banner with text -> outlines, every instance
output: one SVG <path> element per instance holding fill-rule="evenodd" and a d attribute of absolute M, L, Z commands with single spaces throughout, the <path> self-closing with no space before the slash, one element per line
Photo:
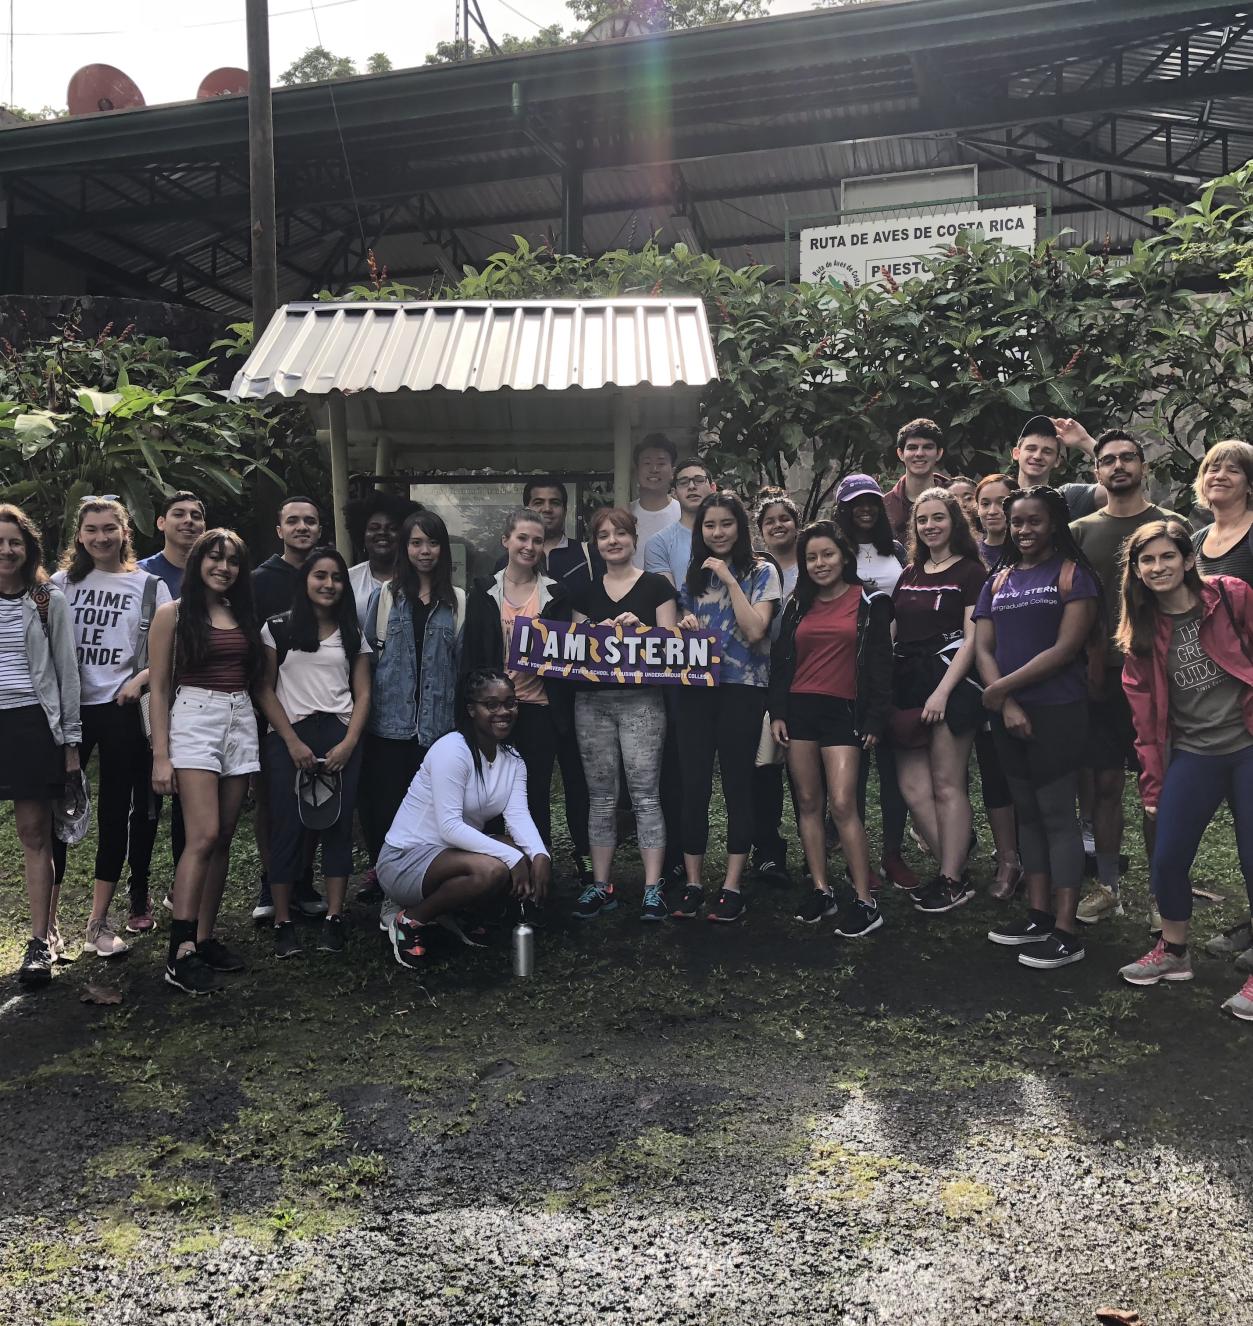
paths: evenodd
<path fill-rule="evenodd" d="M 800 230 L 800 279 L 812 283 L 834 281 L 856 286 L 890 275 L 898 283 L 912 277 L 928 275 L 921 258 L 935 256 L 936 246 L 952 244 L 961 230 L 980 230 L 986 239 L 998 239 L 1010 247 L 1033 248 L 1036 238 L 1036 211 L 1032 205 L 979 210 L 974 208 L 921 216 L 861 221 Z"/>
<path fill-rule="evenodd" d="M 719 684 L 720 652 L 718 636 L 672 629 L 569 622 L 518 617 L 515 621 L 508 656 L 508 668 L 557 679 L 632 685 L 677 685 L 709 687 Z"/>

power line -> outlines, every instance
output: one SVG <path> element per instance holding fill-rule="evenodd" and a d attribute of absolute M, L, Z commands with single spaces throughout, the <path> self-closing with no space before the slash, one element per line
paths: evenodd
<path fill-rule="evenodd" d="M 128 35 L 143 31 L 179 31 L 220 26 L 241 25 L 246 21 L 241 17 L 183 24 L 175 28 L 134 28 L 102 30 L 67 31 L 63 29 L 52 31 L 37 31 L 15 32 L 12 8 L 14 0 L 10 0 L 10 31 L 1 35 L 8 37 L 11 42 L 14 37 L 27 38 L 90 37 L 120 35 Z M 272 11 L 270 20 L 287 16 L 306 16 L 311 8 L 322 10 L 359 3 L 361 0 L 324 0 L 318 5 L 285 10 Z"/>

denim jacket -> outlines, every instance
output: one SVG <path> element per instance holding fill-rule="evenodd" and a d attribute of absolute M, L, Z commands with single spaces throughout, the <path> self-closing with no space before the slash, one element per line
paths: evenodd
<path fill-rule="evenodd" d="M 383 588 L 377 586 L 371 593 L 365 616 L 365 634 L 375 652 L 370 655 L 373 674 L 368 732 L 380 737 L 398 740 L 415 740 L 426 748 L 454 728 L 454 710 L 465 609 L 465 593 L 456 588 L 457 614 L 444 605 L 436 605 L 428 615 L 423 641 L 420 697 L 416 693 L 418 674 L 411 607 L 404 599 L 394 600 L 385 626 L 376 622 Z"/>
<path fill-rule="evenodd" d="M 58 588 L 48 583 L 49 596 L 47 630 L 41 620 L 38 607 L 29 592 L 22 597 L 26 654 L 35 692 L 57 745 L 80 744 L 82 733 L 80 711 L 80 680 L 71 615 L 67 600 Z"/>

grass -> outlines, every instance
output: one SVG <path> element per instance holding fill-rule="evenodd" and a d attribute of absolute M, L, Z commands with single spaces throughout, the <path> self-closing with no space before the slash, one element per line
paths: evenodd
<path fill-rule="evenodd" d="M 835 1092 L 960 1091 L 1028 1075 L 1115 1077 L 1158 1054 L 1159 1041 L 1144 995 L 1099 979 L 1084 999 L 1033 994 L 1017 969 L 987 977 L 1000 957 L 984 941 L 989 904 L 974 905 L 937 926 L 919 920 L 893 896 L 887 930 L 863 947 L 836 946 L 828 935 L 799 930 L 788 918 L 792 896 L 754 885 L 747 922 L 728 936 L 707 925 L 640 927 L 629 911 L 643 878 L 637 854 L 623 851 L 619 881 L 628 906 L 591 927 L 542 933 L 535 979 L 515 982 L 505 952 L 456 951 L 419 982 L 386 959 L 369 916 L 359 912 L 342 962 L 313 952 L 289 964 L 272 961 L 269 938 L 246 923 L 258 866 L 247 822 L 236 841 L 223 928 L 250 963 L 225 997 L 204 1001 L 178 998 L 159 984 L 165 925 L 116 966 L 85 959 L 62 974 L 20 1024 L 0 1022 L 0 1087 L 6 1102 L 46 1100 L 49 1111 L 80 1083 L 109 1091 L 119 1137 L 92 1154 L 77 1205 L 89 1242 L 63 1246 L 39 1219 L 0 1262 L 0 1291 L 65 1276 L 87 1256 L 174 1272 L 233 1238 L 265 1246 L 332 1236 L 355 1221 L 394 1176 L 373 1126 L 396 1122 L 417 1145 L 444 1145 L 532 1110 L 534 1093 L 552 1080 L 694 1080 L 716 1087 L 731 1101 L 750 1093 L 761 1073 L 792 1073 Z M 574 1161 L 561 1187 L 540 1183 L 535 1201 L 542 1210 L 596 1209 L 622 1196 L 657 1201 L 686 1169 L 712 1163 L 798 1163 L 793 1183 L 818 1202 L 858 1203 L 907 1162 L 813 1139 L 804 1127 L 707 1104 L 690 1130 L 669 1119 L 609 1136 L 601 1153 Z M 1204 932 L 1237 919 L 1246 904 L 1226 809 L 1208 833 L 1194 873 L 1227 896 L 1204 917 Z M 26 933 L 20 850 L 8 818 L 0 822 L 0 970 L 15 971 Z M 62 906 L 62 932 L 80 937 L 87 912 L 94 842 L 72 851 Z M 957 1175 L 940 1190 L 939 1207 L 950 1222 L 978 1219 L 994 1206 L 995 1195 Z M 1129 910 L 1145 907 L 1146 871 L 1128 792 Z M 99 1009 L 79 1004 L 75 990 L 88 977 L 121 986 L 123 1005 Z M 1102 929 L 1128 954 L 1143 941 L 1143 926 L 1133 914 Z M 169 883 L 169 852 L 164 825 L 154 856 L 154 902 Z M 911 964 L 908 983 L 892 977 L 902 958 Z M 716 813 L 712 843 L 724 836 Z M 985 852 L 976 877 L 991 872 Z"/>

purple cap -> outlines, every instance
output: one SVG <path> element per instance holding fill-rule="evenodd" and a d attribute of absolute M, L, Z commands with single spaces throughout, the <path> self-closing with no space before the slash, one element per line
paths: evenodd
<path fill-rule="evenodd" d="M 882 498 L 882 490 L 874 478 L 866 474 L 850 474 L 842 479 L 837 487 L 835 499 L 837 504 L 851 501 L 860 496 L 867 494 L 871 494 Z"/>

